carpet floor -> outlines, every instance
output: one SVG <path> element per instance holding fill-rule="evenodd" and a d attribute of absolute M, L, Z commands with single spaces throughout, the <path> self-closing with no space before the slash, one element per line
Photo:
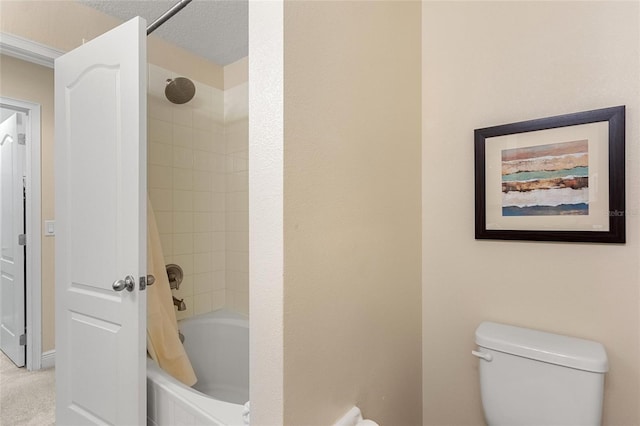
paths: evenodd
<path fill-rule="evenodd" d="M 0 426 L 51 426 L 55 424 L 55 381 L 53 368 L 30 372 L 23 368 L 17 367 L 0 351 Z"/>

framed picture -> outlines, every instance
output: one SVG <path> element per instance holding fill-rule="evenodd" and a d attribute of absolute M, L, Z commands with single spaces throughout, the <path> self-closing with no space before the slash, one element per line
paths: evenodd
<path fill-rule="evenodd" d="M 613 107 L 484 128 L 475 130 L 475 238 L 482 239 L 616 243 L 625 243 L 625 106 Z"/>

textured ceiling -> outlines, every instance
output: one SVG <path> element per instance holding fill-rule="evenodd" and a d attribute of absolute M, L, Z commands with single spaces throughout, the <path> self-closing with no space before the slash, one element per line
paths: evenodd
<path fill-rule="evenodd" d="M 236 61 L 248 55 L 248 0 L 194 0 L 156 30 L 153 34 L 220 65 L 226 65 Z M 148 25 L 177 3 L 177 0 L 76 0 L 81 3 L 123 20 L 138 16 L 145 18 Z"/>

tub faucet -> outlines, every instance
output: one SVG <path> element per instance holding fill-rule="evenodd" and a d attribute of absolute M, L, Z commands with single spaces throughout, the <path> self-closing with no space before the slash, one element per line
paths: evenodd
<path fill-rule="evenodd" d="M 182 311 L 186 310 L 186 303 L 185 305 L 184 299 L 177 299 L 174 295 L 173 297 L 173 302 L 174 306 L 176 306 L 178 311 Z"/>

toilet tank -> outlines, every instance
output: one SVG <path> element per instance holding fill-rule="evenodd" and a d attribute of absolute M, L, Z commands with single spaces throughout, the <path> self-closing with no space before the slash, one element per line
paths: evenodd
<path fill-rule="evenodd" d="M 479 372 L 482 402 L 487 423 L 491 426 L 544 425 L 601 425 L 604 377 L 608 369 L 608 360 L 603 346 L 597 342 L 485 321 L 476 329 L 476 343 L 479 348 L 472 353 L 480 358 Z"/>

